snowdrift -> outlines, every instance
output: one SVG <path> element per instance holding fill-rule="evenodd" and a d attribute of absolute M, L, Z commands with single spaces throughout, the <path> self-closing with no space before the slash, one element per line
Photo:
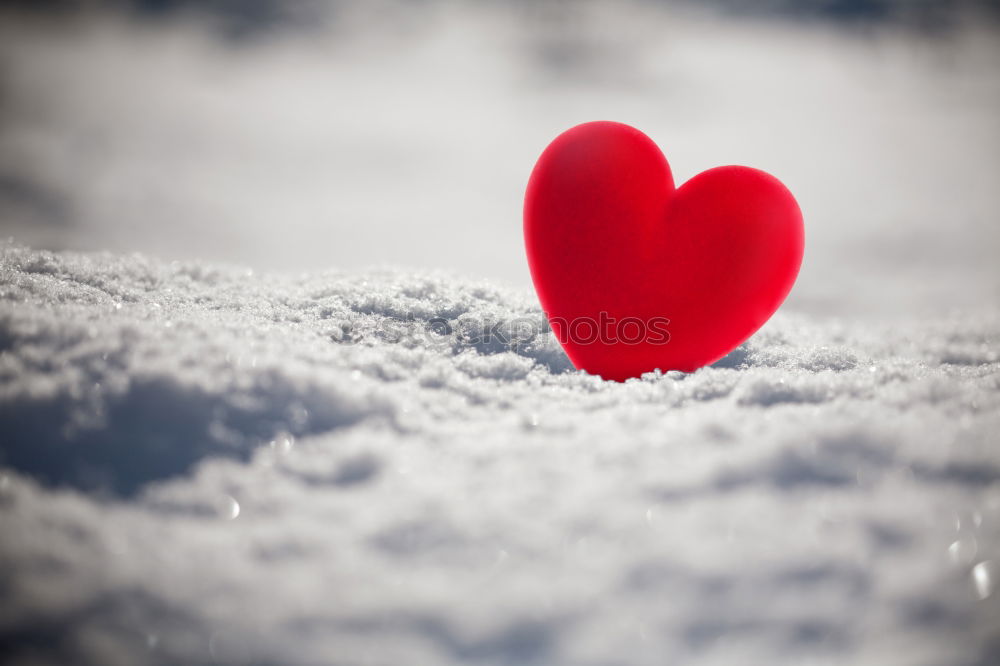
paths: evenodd
<path fill-rule="evenodd" d="M 0 252 L 0 640 L 11 663 L 454 664 L 990 664 L 1000 656 L 1000 480 L 1000 317 L 995 310 L 932 320 L 857 323 L 784 312 L 722 362 L 692 374 L 656 373 L 620 384 L 575 372 L 551 335 L 531 294 L 446 275 L 392 272 L 259 275 L 241 269 L 104 254 L 53 254 L 6 243 Z"/>

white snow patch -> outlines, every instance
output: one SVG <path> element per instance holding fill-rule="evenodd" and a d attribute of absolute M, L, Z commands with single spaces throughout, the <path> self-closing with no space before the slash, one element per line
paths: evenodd
<path fill-rule="evenodd" d="M 780 312 L 762 331 L 717 365 L 689 375 L 672 372 L 614 384 L 573 370 L 550 334 L 478 339 L 484 325 L 508 333 L 543 318 L 530 295 L 444 275 L 383 272 L 289 276 L 114 255 L 52 254 L 7 244 L 0 249 L 0 582 L 0 639 L 13 663 L 547 664 L 990 664 L 1000 652 L 1000 600 L 994 579 L 1000 555 L 1000 361 L 1000 317 L 995 310 L 936 320 L 905 320 L 865 325 Z"/>

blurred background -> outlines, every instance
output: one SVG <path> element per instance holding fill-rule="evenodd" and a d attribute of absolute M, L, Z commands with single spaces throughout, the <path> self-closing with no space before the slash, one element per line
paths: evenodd
<path fill-rule="evenodd" d="M 1000 298 L 1000 2 L 994 0 L 690 0 L 191 0 L 18 2 L 0 1 L 0 234 L 40 248 L 142 252 L 168 259 L 224 261 L 266 270 L 360 269 L 374 265 L 443 269 L 525 288 L 531 285 L 521 240 L 521 204 L 526 181 L 537 156 L 556 134 L 584 120 L 612 119 L 638 126 L 664 148 L 678 183 L 713 165 L 744 164 L 770 171 L 792 189 L 805 213 L 807 241 L 804 269 L 787 307 L 823 316 L 923 315 L 995 307 Z"/>

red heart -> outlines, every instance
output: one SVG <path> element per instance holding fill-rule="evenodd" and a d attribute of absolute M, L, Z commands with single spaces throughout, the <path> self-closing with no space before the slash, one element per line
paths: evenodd
<path fill-rule="evenodd" d="M 544 150 L 531 175 L 525 199 L 524 226 L 527 255 L 535 288 L 553 329 L 575 367 L 619 381 L 656 369 L 691 371 L 720 359 L 753 334 L 777 309 L 790 291 L 801 264 L 804 240 L 802 215 L 791 193 L 772 175 L 748 167 L 726 166 L 707 170 L 675 189 L 669 165 L 657 145 L 641 131 L 620 123 L 601 121 L 581 124 L 561 134 Z"/>

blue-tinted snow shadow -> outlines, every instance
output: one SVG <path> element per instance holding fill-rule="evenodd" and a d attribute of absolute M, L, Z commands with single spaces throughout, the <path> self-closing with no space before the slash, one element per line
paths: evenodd
<path fill-rule="evenodd" d="M 295 384 L 278 376 L 261 375 L 249 389 L 227 393 L 211 393 L 166 375 L 132 379 L 125 393 L 107 397 L 97 408 L 96 423 L 76 426 L 73 421 L 80 408 L 76 397 L 64 394 L 45 400 L 33 399 L 9 400 L 0 405 L 0 417 L 5 441 L 0 453 L 0 465 L 11 467 L 49 486 L 65 486 L 123 496 L 133 496 L 149 483 L 185 474 L 202 459 L 212 455 L 247 461 L 255 449 L 282 432 L 300 436 L 346 428 L 369 416 L 388 415 L 387 406 L 350 398 L 334 386 Z"/>

